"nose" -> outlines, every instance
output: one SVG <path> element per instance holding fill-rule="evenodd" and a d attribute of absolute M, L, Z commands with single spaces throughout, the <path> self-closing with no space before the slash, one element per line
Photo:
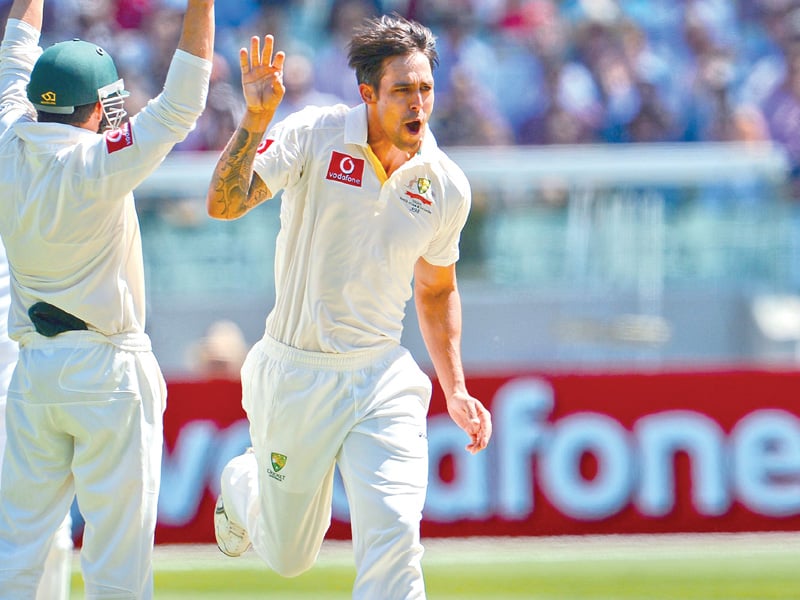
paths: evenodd
<path fill-rule="evenodd" d="M 410 108 L 415 112 L 421 110 L 423 104 L 422 93 L 418 91 L 411 94 L 410 104 Z"/>

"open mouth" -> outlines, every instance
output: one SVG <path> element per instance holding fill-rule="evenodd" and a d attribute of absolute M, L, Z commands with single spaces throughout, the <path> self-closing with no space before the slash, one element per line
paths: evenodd
<path fill-rule="evenodd" d="M 420 133 L 422 125 L 422 122 L 419 120 L 415 120 L 405 124 L 406 128 L 411 134 L 416 135 Z"/>

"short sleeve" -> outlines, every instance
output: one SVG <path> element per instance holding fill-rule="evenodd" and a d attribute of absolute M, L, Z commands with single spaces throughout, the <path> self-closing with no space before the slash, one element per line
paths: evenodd
<path fill-rule="evenodd" d="M 461 233 L 466 223 L 471 208 L 471 191 L 465 177 L 461 185 L 448 186 L 448 193 L 450 197 L 446 198 L 445 205 L 447 209 L 442 219 L 441 224 L 423 257 L 429 263 L 436 266 L 447 266 L 456 262 L 459 258 L 459 246 Z"/>
<path fill-rule="evenodd" d="M 254 163 L 254 170 L 264 182 L 273 195 L 279 191 L 296 183 L 301 177 L 305 161 L 305 140 L 309 130 L 307 123 L 306 115 L 301 111 L 290 116 L 271 127 L 267 132 L 257 151 Z"/>

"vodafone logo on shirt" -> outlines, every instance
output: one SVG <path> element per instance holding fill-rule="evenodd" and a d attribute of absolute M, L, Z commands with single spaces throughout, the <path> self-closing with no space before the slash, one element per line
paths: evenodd
<path fill-rule="evenodd" d="M 357 187 L 361 187 L 363 176 L 365 163 L 364 159 L 359 159 L 343 153 L 332 151 L 331 158 L 328 168 L 326 179 L 340 182 Z"/>
<path fill-rule="evenodd" d="M 134 142 L 130 123 L 124 123 L 121 127 L 105 132 L 105 139 L 108 153 L 110 154 L 127 147 L 132 146 Z"/>
<path fill-rule="evenodd" d="M 262 154 L 274 143 L 274 139 L 266 138 L 261 142 L 257 148 L 256 153 L 258 154 Z"/>

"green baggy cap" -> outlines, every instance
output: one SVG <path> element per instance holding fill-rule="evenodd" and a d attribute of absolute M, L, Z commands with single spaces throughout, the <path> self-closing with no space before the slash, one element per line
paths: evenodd
<path fill-rule="evenodd" d="M 97 91 L 120 80 L 114 61 L 104 49 L 90 42 L 76 39 L 57 43 L 44 50 L 34 66 L 27 89 L 27 97 L 39 111 L 51 113 L 72 114 L 75 107 L 100 101 Z M 128 96 L 127 92 L 123 90 L 121 94 Z"/>

